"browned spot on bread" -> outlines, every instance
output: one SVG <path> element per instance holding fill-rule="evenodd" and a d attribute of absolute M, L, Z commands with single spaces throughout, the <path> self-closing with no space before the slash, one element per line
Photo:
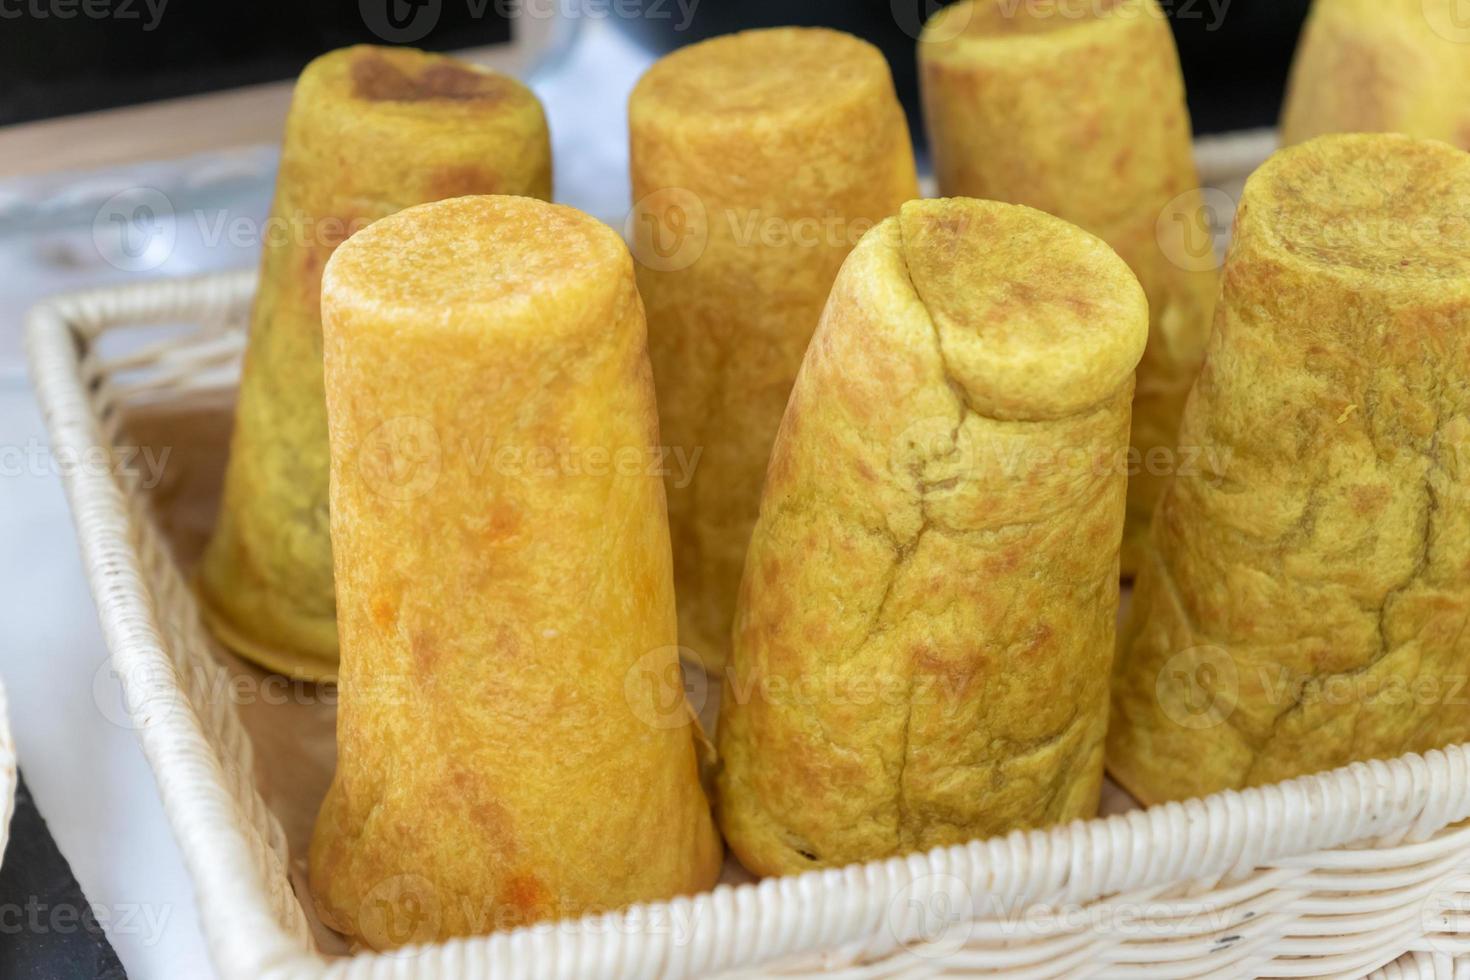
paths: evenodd
<path fill-rule="evenodd" d="M 302 270 L 302 289 L 308 305 L 314 307 L 320 302 L 321 281 L 326 260 L 331 251 L 308 247 L 302 250 L 301 266 Z"/>
<path fill-rule="evenodd" d="M 469 813 L 474 822 L 496 850 L 503 854 L 512 854 L 517 846 L 512 817 L 504 805 L 490 795 L 489 788 L 482 779 L 466 769 L 456 768 L 451 777 L 452 792 L 458 797 L 467 801 Z"/>
<path fill-rule="evenodd" d="M 1359 515 L 1367 516 L 1380 512 L 1389 501 L 1390 493 L 1387 485 L 1377 484 L 1367 484 L 1351 487 L 1349 492 L 1353 509 Z"/>
<path fill-rule="evenodd" d="M 506 80 L 498 76 L 476 72 L 452 63 L 436 64 L 411 75 L 378 53 L 364 53 L 352 63 L 352 80 L 354 96 L 367 101 L 391 101 L 410 102 L 434 100 L 467 101 L 498 99 L 506 94 Z"/>
<path fill-rule="evenodd" d="M 488 511 L 484 533 L 484 540 L 490 544 L 499 544 L 516 535 L 520 529 L 522 522 L 521 512 L 514 504 L 501 500 L 492 504 Z"/>
<path fill-rule="evenodd" d="M 932 646 L 925 644 L 914 648 L 911 654 L 913 670 L 916 676 L 934 678 L 943 694 L 948 697 L 960 698 L 964 696 L 976 676 L 984 669 L 985 659 L 978 651 L 961 658 L 950 658 L 940 655 Z"/>
<path fill-rule="evenodd" d="M 985 566 L 988 572 L 993 575 L 1003 575 L 1013 572 L 1019 568 L 1024 555 L 1022 546 L 1010 545 L 996 548 L 994 552 L 985 558 Z"/>
<path fill-rule="evenodd" d="M 397 616 L 397 597 L 384 592 L 374 594 L 370 602 L 370 614 L 372 622 L 381 630 L 388 630 L 395 624 Z"/>
<path fill-rule="evenodd" d="M 431 193 L 438 197 L 456 197 L 474 194 L 491 194 L 499 192 L 499 182 L 494 175 L 480 167 L 473 165 L 442 166 L 432 172 L 429 182 Z"/>
<path fill-rule="evenodd" d="M 532 873 L 523 871 L 510 874 L 501 886 L 498 896 L 498 903 L 522 917 L 522 921 L 533 921 L 549 910 L 553 897 L 552 893 L 542 881 Z"/>
<path fill-rule="evenodd" d="M 762 576 L 764 581 L 767 586 L 773 586 L 779 577 L 781 569 L 780 562 L 773 557 L 762 564 Z"/>
<path fill-rule="evenodd" d="M 1098 309 L 1095 303 L 1084 297 L 1076 295 L 1063 296 L 1061 301 L 1072 309 L 1081 317 L 1086 318 L 1098 315 Z"/>
<path fill-rule="evenodd" d="M 432 672 L 439 653 L 437 640 L 430 632 L 416 631 L 411 634 L 410 641 L 410 648 L 416 672 L 427 675 Z"/>

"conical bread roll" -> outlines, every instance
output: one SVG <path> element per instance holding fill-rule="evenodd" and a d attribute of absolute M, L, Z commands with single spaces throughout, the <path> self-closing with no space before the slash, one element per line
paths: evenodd
<path fill-rule="evenodd" d="M 671 562 L 662 483 L 651 464 L 658 434 L 643 315 L 628 251 L 614 231 L 577 211 L 524 198 L 468 197 L 411 208 L 359 232 L 331 258 L 323 283 L 326 391 L 331 441 L 332 531 L 342 645 L 337 774 L 319 816 L 311 851 L 311 884 L 327 923 L 377 948 L 445 939 L 694 892 L 714 883 L 722 851 L 700 783 L 688 712 L 673 725 L 642 675 L 678 670 Z"/>
<path fill-rule="evenodd" d="M 549 137 L 540 104 L 528 89 L 509 78 L 447 58 L 409 49 L 359 46 L 330 53 L 309 64 L 297 83 L 287 126 L 272 215 L 264 231 L 260 286 L 254 307 L 221 513 L 198 580 L 205 614 L 213 630 L 233 650 L 271 669 L 310 679 L 330 679 L 336 672 L 337 646 L 327 508 L 327 432 L 323 399 L 319 308 L 321 272 L 332 251 L 356 229 L 409 205 L 472 193 L 522 194 L 546 198 L 552 193 Z"/>
<path fill-rule="evenodd" d="M 1116 608 L 1133 372 L 1147 339 L 1147 305 L 1137 279 L 1103 242 L 1058 219 L 1024 207 L 962 199 L 911 202 L 867 235 L 844 265 L 802 367 L 775 445 L 740 595 L 733 661 L 722 699 L 718 811 L 727 840 L 748 868 L 767 875 L 831 867 L 1093 814 L 1098 801 Z"/>
<path fill-rule="evenodd" d="M 1282 139 L 1288 145 L 1329 133 L 1394 132 L 1447 141 L 1470 151 L 1470 7 L 1462 0 L 1315 0 L 1296 54 L 1282 121 Z"/>
<path fill-rule="evenodd" d="M 1278 153 L 1250 178 L 1242 197 L 1214 336 L 1183 421 L 1181 441 L 1206 447 L 1198 472 L 1176 476 L 1161 501 L 1119 655 L 1109 747 L 1109 768 L 1139 798 L 1149 803 L 1266 783 L 1343 764 L 1470 739 L 1470 562 L 1470 155 L 1442 143 L 1386 135 L 1326 136 Z"/>
<path fill-rule="evenodd" d="M 1180 66 L 1168 23 L 1156 0 L 1115 0 L 1082 4 L 968 0 L 945 8 L 927 23 L 919 45 L 924 107 L 940 192 L 1023 204 L 1057 215 L 1104 239 L 1131 266 L 1148 295 L 1151 316 L 1149 345 L 1138 368 L 1131 442 L 1129 512 L 1123 557 L 1124 574 L 1131 574 L 1163 481 L 1181 463 L 1176 448 L 1177 425 L 1208 338 L 1217 285 L 1213 242 L 1205 227 Z"/>
<path fill-rule="evenodd" d="M 801 359 L 841 263 L 864 232 L 919 194 L 908 130 L 886 63 L 876 47 L 831 30 L 786 28 L 738 33 L 686 47 L 657 62 L 638 83 L 630 102 L 633 227 L 640 289 L 648 309 L 650 348 L 658 390 L 662 433 L 669 450 L 668 489 L 679 605 L 681 643 L 711 668 L 721 666 L 728 656 L 732 612 L 770 447 Z"/>

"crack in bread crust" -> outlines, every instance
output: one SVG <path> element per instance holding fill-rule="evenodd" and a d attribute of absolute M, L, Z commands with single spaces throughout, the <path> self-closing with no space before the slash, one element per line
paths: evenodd
<path fill-rule="evenodd" d="M 938 316 L 914 281 L 905 222 L 974 218 L 949 230 L 953 235 L 1003 235 L 982 221 L 996 215 L 1024 230 L 1056 220 L 1006 205 L 932 201 L 872 230 L 844 269 L 806 357 L 772 455 L 761 512 L 746 565 L 735 635 L 736 652 L 721 719 L 719 807 L 727 838 L 748 867 L 767 874 L 830 866 L 1045 824 L 1092 812 L 1099 788 L 1126 475 L 1087 464 L 1126 447 L 1131 381 L 1127 375 L 1101 402 L 1090 398 L 1035 419 L 997 417 L 980 412 L 969 388 L 1007 372 L 967 371 L 946 347 Z M 1119 279 L 1121 319 L 1096 323 L 1096 332 L 1123 345 L 1098 356 L 1137 359 L 1147 324 L 1141 292 L 1117 257 L 1089 251 L 1094 241 L 1069 228 L 1054 247 L 1075 246 Z M 783 697 L 792 678 L 835 678 L 811 699 Z M 1027 406 L 1014 392 L 988 390 L 982 395 L 1011 412 Z M 984 322 L 992 332 L 1028 322 L 1025 315 L 998 313 Z M 854 677 L 875 685 L 881 695 L 866 701 L 850 696 Z M 1070 452 L 1086 462 L 1073 469 L 1055 463 Z M 1002 305 L 1016 292 L 999 289 Z"/>
<path fill-rule="evenodd" d="M 1279 154 L 1253 177 L 1244 195 L 1214 339 L 1181 428 L 1181 443 L 1226 446 L 1230 460 L 1226 474 L 1175 476 L 1154 520 L 1153 550 L 1138 580 L 1117 668 L 1108 765 L 1146 803 L 1260 784 L 1369 758 L 1389 757 L 1470 738 L 1470 708 L 1462 692 L 1470 658 L 1465 636 L 1470 617 L 1470 490 L 1461 450 L 1470 427 L 1470 259 L 1463 230 L 1438 218 L 1470 205 L 1470 156 L 1446 146 L 1391 136 L 1328 137 Z M 1416 228 L 1431 236 L 1404 253 L 1401 240 L 1364 233 L 1382 226 Z M 1209 675 L 1199 673 L 1196 649 L 1216 650 Z"/>

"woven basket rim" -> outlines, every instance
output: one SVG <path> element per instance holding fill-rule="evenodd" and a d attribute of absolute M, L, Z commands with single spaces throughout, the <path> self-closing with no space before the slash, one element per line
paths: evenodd
<path fill-rule="evenodd" d="M 412 976 L 459 972 L 472 962 L 490 964 L 493 976 L 581 976 L 588 963 L 614 963 L 625 972 L 676 977 L 711 970 L 748 969 L 765 960 L 808 953 L 820 967 L 822 951 L 842 947 L 859 961 L 880 959 L 923 940 L 923 925 L 902 913 L 901 901 L 993 895 L 1024 902 L 1089 903 L 1116 896 L 1148 896 L 1175 882 L 1234 876 L 1262 867 L 1310 868 L 1317 875 L 1372 872 L 1387 852 L 1406 862 L 1462 853 L 1459 830 L 1452 839 L 1433 835 L 1470 816 L 1470 745 L 1368 762 L 1271 785 L 1176 803 L 837 869 L 716 888 L 701 895 L 391 954 L 328 959 L 310 949 L 303 927 L 289 928 L 271 910 L 272 881 L 251 848 L 282 848 L 279 824 L 254 825 L 228 786 L 240 766 L 210 741 L 200 705 L 188 702 L 163 642 L 164 625 L 141 560 L 127 494 L 112 476 L 78 467 L 63 474 L 84 558 L 114 666 L 122 677 L 164 804 L 199 895 L 201 915 L 215 963 L 227 977 Z M 233 272 L 74 293 L 43 302 L 30 312 L 27 331 L 32 375 L 54 445 L 78 451 L 107 444 L 92 401 L 98 366 L 91 362 L 89 343 L 113 324 L 168 322 L 237 310 L 253 292 L 254 272 Z M 1416 962 L 1447 962 L 1447 953 L 1432 949 L 1383 975 L 1410 976 Z M 1393 834 L 1388 847 L 1318 852 Z M 665 926 L 672 920 L 691 922 L 691 937 L 676 943 Z M 190 710 L 154 712 L 157 705 L 182 700 Z"/>

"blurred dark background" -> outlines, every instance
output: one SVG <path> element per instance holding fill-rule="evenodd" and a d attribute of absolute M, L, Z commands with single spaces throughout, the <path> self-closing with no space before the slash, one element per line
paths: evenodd
<path fill-rule="evenodd" d="M 433 50 L 449 50 L 503 43 L 511 38 L 512 24 L 498 13 L 512 5 L 502 0 L 185 0 L 0 0 L 0 125 L 4 125 L 293 78 L 318 54 L 352 44 L 397 41 Z"/>
<path fill-rule="evenodd" d="M 1179 48 L 1195 130 L 1202 133 L 1275 125 L 1298 35 L 1312 0 L 1158 0 L 1171 23 Z M 897 86 L 917 136 L 923 130 L 918 124 L 918 88 L 914 36 L 927 16 L 947 3 L 942 0 L 701 0 L 687 31 L 675 32 L 667 19 L 627 18 L 619 24 L 659 51 L 736 29 L 782 25 L 831 26 L 863 37 L 882 49 L 890 61 Z M 1098 0 L 1056 0 L 1064 11 Z M 636 0 L 642 7 L 667 6 L 668 0 Z"/>
<path fill-rule="evenodd" d="M 594 3 L 619 28 L 656 52 L 741 28 L 788 24 L 833 26 L 869 39 L 888 54 L 904 104 L 917 116 L 917 89 L 913 36 L 928 13 L 943 5 L 935 0 L 515 0 L 257 0 L 0 0 L 0 125 L 293 77 L 315 54 L 350 43 L 398 41 L 441 51 L 505 42 L 514 28 L 510 13 L 574 17 L 581 2 Z M 1179 44 L 1196 130 L 1209 133 L 1275 123 L 1295 42 L 1310 0 L 1162 0 Z M 679 13 L 696 3 L 688 20 Z"/>

